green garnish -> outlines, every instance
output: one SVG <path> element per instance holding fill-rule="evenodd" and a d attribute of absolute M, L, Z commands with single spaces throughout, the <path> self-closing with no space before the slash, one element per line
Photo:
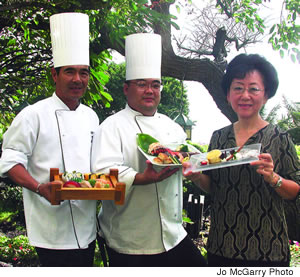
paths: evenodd
<path fill-rule="evenodd" d="M 174 164 L 181 164 L 177 157 L 175 156 L 170 155 L 170 157 Z"/>
<path fill-rule="evenodd" d="M 149 145 L 155 142 L 158 142 L 158 140 L 149 135 L 141 133 L 138 133 L 137 136 L 137 144 L 144 152 L 148 154 Z"/>
<path fill-rule="evenodd" d="M 83 179 L 78 177 L 73 177 L 69 180 L 74 181 L 79 183 L 83 181 Z"/>
<path fill-rule="evenodd" d="M 95 179 L 91 179 L 89 180 L 88 180 L 91 186 L 94 187 L 96 182 L 96 180 Z"/>
<path fill-rule="evenodd" d="M 189 152 L 188 146 L 184 144 L 180 144 L 177 148 L 176 150 L 179 151 L 185 152 Z"/>

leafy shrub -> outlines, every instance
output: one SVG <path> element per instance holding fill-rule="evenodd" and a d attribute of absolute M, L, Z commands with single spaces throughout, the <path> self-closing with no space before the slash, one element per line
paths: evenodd
<path fill-rule="evenodd" d="M 94 265 L 92 266 L 97 267 L 104 267 L 104 263 L 102 259 L 101 253 L 99 248 L 98 241 L 96 244 L 95 252 L 94 261 Z M 107 262 L 108 264 L 108 260 L 109 260 L 107 255 L 105 252 Z"/>
<path fill-rule="evenodd" d="M 295 146 L 297 153 L 299 160 L 300 158 L 300 145 L 295 145 Z"/>
<path fill-rule="evenodd" d="M 23 205 L 22 188 L 18 186 L 9 184 L 1 183 L 0 184 L 0 212 L 10 212 L 14 213 L 13 220 L 23 225 L 25 224 L 24 209 Z"/>
<path fill-rule="evenodd" d="M 18 211 L 23 210 L 23 206 L 22 189 L 20 186 L 10 185 L 2 183 L 0 186 L 0 200 L 1 200 L 0 204 L 0 208 L 11 211 L 20 210 Z"/>
<path fill-rule="evenodd" d="M 291 241 L 290 243 L 291 259 L 290 266 L 300 266 L 300 247 L 299 242 L 295 241 Z"/>
<path fill-rule="evenodd" d="M 40 266 L 37 253 L 34 247 L 30 245 L 27 236 L 21 235 L 16 237 L 12 238 L 5 236 L 0 236 L 0 261 L 10 264 L 16 267 L 33 267 Z M 96 244 L 94 263 L 94 266 L 100 267 L 104 266 L 100 253 L 99 247 L 97 242 Z"/>
<path fill-rule="evenodd" d="M 14 266 L 20 266 L 24 267 L 33 266 L 38 266 L 39 264 L 38 257 L 34 247 L 30 245 L 27 237 L 22 235 L 13 238 L 9 238 L 5 236 L 0 236 L 0 260 L 13 265 Z"/>
<path fill-rule="evenodd" d="M 201 145 L 197 143 L 193 142 L 189 140 L 187 140 L 187 143 L 192 145 L 196 148 L 201 152 L 203 153 L 207 152 L 208 147 L 208 143 L 207 145 Z"/>

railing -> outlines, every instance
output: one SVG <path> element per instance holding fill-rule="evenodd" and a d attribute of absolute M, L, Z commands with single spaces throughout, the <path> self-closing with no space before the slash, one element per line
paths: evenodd
<path fill-rule="evenodd" d="M 189 194 L 187 208 L 187 215 L 191 220 L 193 222 L 191 225 L 189 222 L 186 226 L 186 230 L 191 238 L 198 238 L 200 232 L 203 228 L 203 212 L 205 196 L 203 195 L 197 195 Z"/>

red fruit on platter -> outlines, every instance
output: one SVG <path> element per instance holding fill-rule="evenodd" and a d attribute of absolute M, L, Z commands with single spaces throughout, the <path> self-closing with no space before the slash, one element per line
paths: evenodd
<path fill-rule="evenodd" d="M 68 181 L 64 183 L 63 187 L 72 188 L 80 188 L 81 187 L 79 183 L 74 181 Z"/>

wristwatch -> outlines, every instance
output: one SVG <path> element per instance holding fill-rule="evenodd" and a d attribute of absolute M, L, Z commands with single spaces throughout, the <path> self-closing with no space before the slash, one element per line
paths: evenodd
<path fill-rule="evenodd" d="M 279 188 L 282 184 L 282 179 L 278 174 L 278 179 L 276 183 L 277 184 L 271 185 L 271 187 L 277 189 L 275 188 Z"/>

